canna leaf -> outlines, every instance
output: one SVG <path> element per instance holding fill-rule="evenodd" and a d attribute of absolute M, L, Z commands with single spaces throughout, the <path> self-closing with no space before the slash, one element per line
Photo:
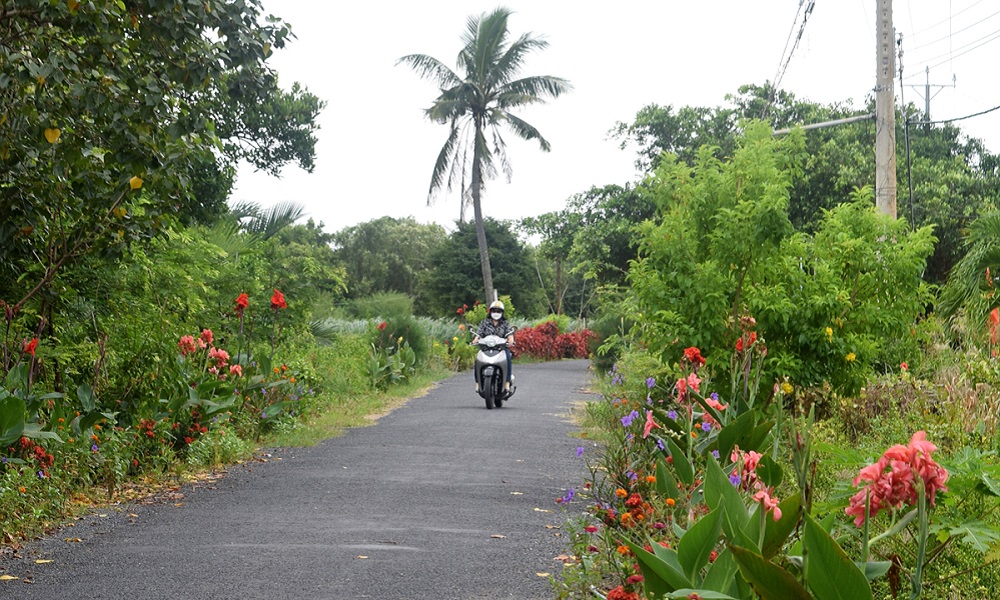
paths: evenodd
<path fill-rule="evenodd" d="M 736 546 L 730 546 L 742 575 L 752 587 L 762 600 L 814 600 L 808 591 L 786 570 L 765 560 L 762 556 L 750 550 Z"/>
<path fill-rule="evenodd" d="M 685 484 L 689 486 L 693 484 L 694 480 L 694 471 L 693 467 L 684 454 L 672 439 L 667 439 L 666 443 L 671 457 L 673 466 L 679 479 Z"/>
<path fill-rule="evenodd" d="M 684 535 L 677 544 L 677 551 L 678 559 L 688 579 L 692 581 L 698 581 L 700 569 L 709 563 L 711 553 L 719 539 L 721 533 L 724 509 L 715 509 L 697 521 Z"/>
<path fill-rule="evenodd" d="M 804 543 L 807 559 L 804 566 L 805 579 L 817 600 L 862 600 L 873 599 L 871 588 L 866 576 L 845 553 L 833 538 L 809 516 L 805 515 Z"/>

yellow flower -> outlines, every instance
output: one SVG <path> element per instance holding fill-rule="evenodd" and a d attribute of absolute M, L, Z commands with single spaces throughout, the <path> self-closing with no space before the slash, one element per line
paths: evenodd
<path fill-rule="evenodd" d="M 403 338 L 401 335 L 397 340 L 397 344 L 401 344 L 403 342 Z"/>
<path fill-rule="evenodd" d="M 453 338 L 453 342 L 458 342 L 459 338 L 456 336 L 454 337 Z"/>
<path fill-rule="evenodd" d="M 129 181 L 130 189 L 135 190 L 141 188 L 143 184 L 143 180 L 138 176 L 133 176 Z"/>
<path fill-rule="evenodd" d="M 855 353 L 851 352 L 845 356 L 845 358 L 848 362 L 852 362 L 855 361 L 856 357 Z"/>
<path fill-rule="evenodd" d="M 783 382 L 781 385 L 781 389 L 782 393 L 786 394 L 791 394 L 793 390 L 793 388 L 791 384 L 787 382 Z"/>
<path fill-rule="evenodd" d="M 825 330 L 825 332 L 828 338 L 832 338 L 833 333 L 833 329 L 830 327 L 826 327 Z"/>

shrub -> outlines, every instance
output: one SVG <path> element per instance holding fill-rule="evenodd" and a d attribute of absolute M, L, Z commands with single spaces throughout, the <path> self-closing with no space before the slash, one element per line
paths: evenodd
<path fill-rule="evenodd" d="M 413 299 L 404 293 L 384 292 L 361 298 L 353 299 L 344 304 L 343 311 L 348 318 L 359 319 L 374 319 L 378 318 L 385 319 L 406 317 L 414 315 Z"/>

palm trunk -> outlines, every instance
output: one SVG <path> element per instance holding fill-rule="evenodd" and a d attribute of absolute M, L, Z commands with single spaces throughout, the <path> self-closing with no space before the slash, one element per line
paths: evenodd
<path fill-rule="evenodd" d="M 479 141 L 482 125 L 477 117 L 476 124 L 476 139 L 474 143 L 474 149 L 472 171 L 472 196 L 477 238 L 480 255 L 486 302 L 488 306 L 493 300 L 493 282 L 487 242 L 481 206 L 481 190 L 482 186 L 481 159 Z"/>

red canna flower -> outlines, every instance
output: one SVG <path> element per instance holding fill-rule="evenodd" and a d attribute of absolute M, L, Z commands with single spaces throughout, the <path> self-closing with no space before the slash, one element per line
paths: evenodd
<path fill-rule="evenodd" d="M 201 333 L 200 338 L 205 344 L 212 344 L 214 337 L 213 332 L 209 329 L 204 329 Z"/>
<path fill-rule="evenodd" d="M 22 342 L 22 350 L 32 356 L 35 356 L 35 352 L 38 342 L 38 338 L 32 338 L 30 341 L 26 340 Z"/>
<path fill-rule="evenodd" d="M 275 288 L 271 300 L 271 305 L 272 309 L 276 310 L 281 309 L 287 309 L 287 304 L 285 298 L 282 292 Z"/>
<path fill-rule="evenodd" d="M 377 330 L 381 331 L 385 330 L 387 326 L 387 322 L 382 321 L 377 327 Z"/>
<path fill-rule="evenodd" d="M 696 367 L 704 365 L 706 361 L 702 356 L 698 347 L 689 347 L 684 350 L 684 358 L 694 366 Z"/>
<path fill-rule="evenodd" d="M 235 310 L 238 316 L 242 318 L 244 310 L 248 307 L 249 303 L 248 297 L 247 293 L 240 293 L 235 300 Z"/>

